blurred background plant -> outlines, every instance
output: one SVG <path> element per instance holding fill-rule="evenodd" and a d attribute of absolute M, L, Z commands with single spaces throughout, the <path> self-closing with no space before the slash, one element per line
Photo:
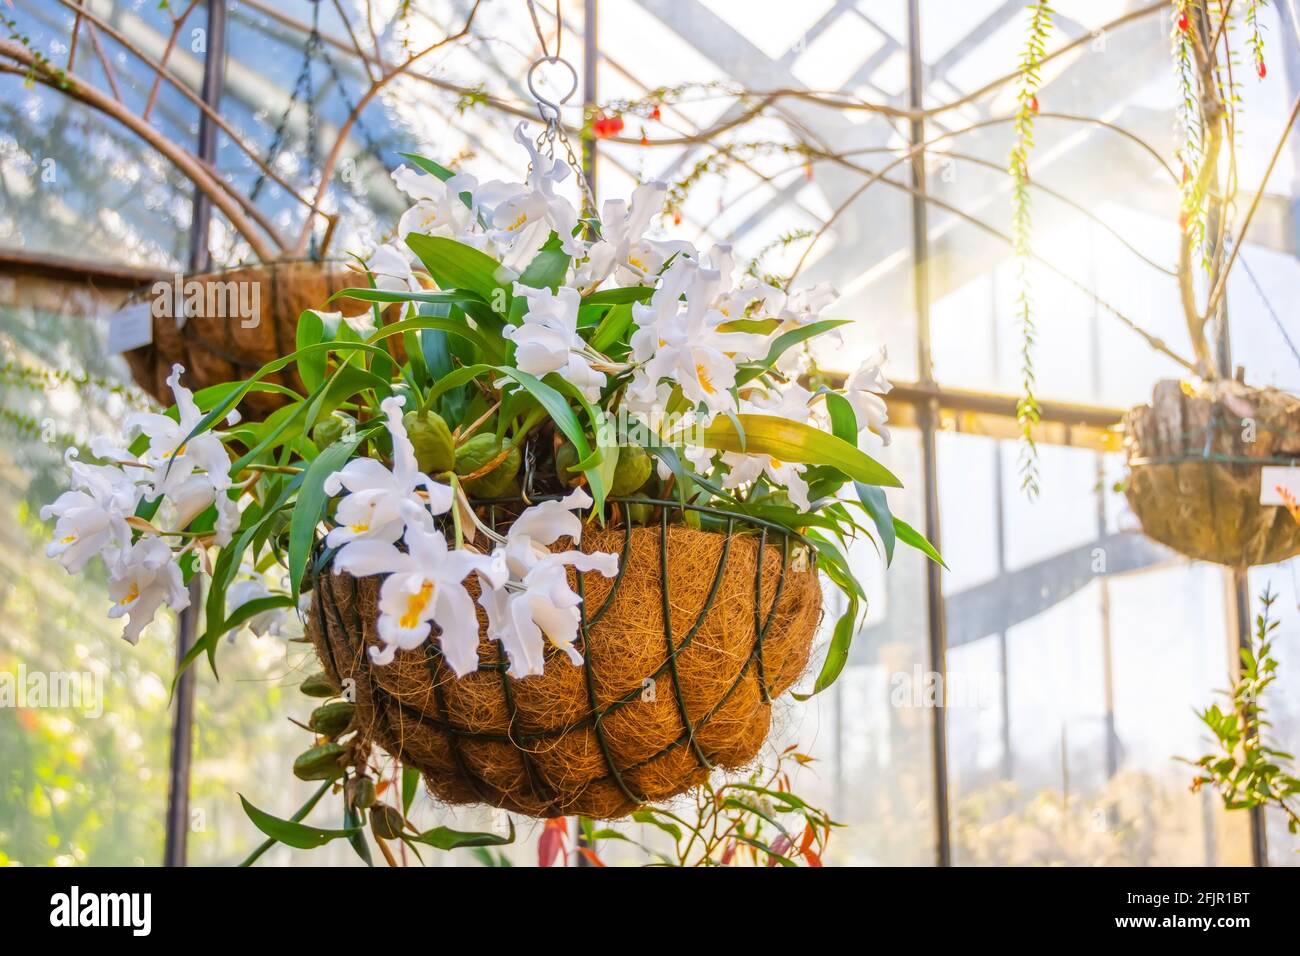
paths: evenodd
<path fill-rule="evenodd" d="M 1217 749 L 1194 760 L 1179 758 L 1200 768 L 1190 787 L 1194 793 L 1207 786 L 1220 796 L 1226 810 L 1248 810 L 1259 807 L 1273 807 L 1285 816 L 1288 832 L 1300 835 L 1300 811 L 1295 798 L 1300 794 L 1300 779 L 1296 775 L 1295 756 L 1268 744 L 1264 734 L 1274 725 L 1267 719 L 1262 693 L 1278 679 L 1278 661 L 1274 655 L 1276 634 L 1280 622 L 1269 616 L 1277 596 L 1267 587 L 1259 597 L 1260 608 L 1251 645 L 1240 649 L 1240 670 L 1231 687 L 1222 693 L 1229 703 L 1226 708 L 1214 703 L 1197 713 L 1201 721 L 1211 731 Z"/>

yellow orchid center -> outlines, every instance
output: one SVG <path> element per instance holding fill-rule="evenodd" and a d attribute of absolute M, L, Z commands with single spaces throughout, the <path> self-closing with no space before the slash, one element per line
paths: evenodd
<path fill-rule="evenodd" d="M 708 394 L 714 394 L 717 390 L 708 371 L 702 363 L 697 363 L 695 369 L 701 388 Z"/>
<path fill-rule="evenodd" d="M 140 590 L 138 582 L 133 582 L 128 592 L 118 603 L 119 606 L 125 606 L 137 600 L 140 596 Z"/>
<path fill-rule="evenodd" d="M 513 231 L 524 225 L 528 217 L 526 212 L 519 215 L 516 219 L 507 229 L 507 231 Z"/>
<path fill-rule="evenodd" d="M 356 534 L 361 534 L 366 532 L 370 529 L 370 525 L 367 523 L 365 524 L 357 524 L 349 525 L 349 530 Z"/>
<path fill-rule="evenodd" d="M 427 605 L 433 590 L 433 581 L 425 580 L 422 584 L 418 592 L 408 596 L 406 611 L 399 620 L 399 626 L 404 629 L 410 629 L 416 627 L 419 622 L 421 613 Z"/>
<path fill-rule="evenodd" d="M 643 272 L 647 271 L 647 265 L 640 259 L 633 255 L 629 255 L 628 260 L 628 264 L 638 270 Z"/>
<path fill-rule="evenodd" d="M 777 470 L 783 467 L 783 462 L 773 457 L 769 457 L 769 467 L 774 470 Z"/>
<path fill-rule="evenodd" d="M 70 534 L 60 539 L 60 543 L 65 544 L 69 544 L 74 542 L 78 539 L 76 534 Z"/>

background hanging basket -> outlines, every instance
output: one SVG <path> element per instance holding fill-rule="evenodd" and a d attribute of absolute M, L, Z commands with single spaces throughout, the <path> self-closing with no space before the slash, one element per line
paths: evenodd
<path fill-rule="evenodd" d="M 1178 380 L 1157 383 L 1151 404 L 1132 408 L 1124 420 L 1129 473 L 1125 496 L 1148 536 L 1192 558 L 1237 567 L 1274 563 L 1300 553 L 1300 528 L 1285 507 L 1260 505 L 1261 470 L 1264 465 L 1291 465 L 1300 462 L 1300 399 L 1273 388 L 1254 389 L 1236 381 L 1219 381 L 1200 386 L 1194 395 L 1187 394 Z"/>
<path fill-rule="evenodd" d="M 544 675 L 508 679 L 499 645 L 481 639 L 479 670 L 457 680 L 429 641 L 421 651 L 404 651 L 387 667 L 372 667 L 364 648 L 374 643 L 380 578 L 320 573 L 316 583 L 308 630 L 326 669 L 333 678 L 355 680 L 356 725 L 364 737 L 423 773 L 431 793 L 448 804 L 484 803 L 536 817 L 582 814 L 599 819 L 619 818 L 645 803 L 662 801 L 703 782 L 712 766 L 737 769 L 753 761 L 770 729 L 772 700 L 790 687 L 805 669 L 821 611 L 821 590 L 805 549 L 780 531 L 726 534 L 667 525 L 584 532 L 582 550 L 620 553 L 620 577 L 570 573 L 572 585 L 584 596 L 583 666 L 573 666 L 561 652 L 549 648 Z M 664 580 L 672 627 L 664 627 Z M 487 624 L 480 608 L 480 633 Z"/>
<path fill-rule="evenodd" d="M 340 261 L 281 260 L 188 277 L 206 284 L 255 282 L 259 284 L 260 317 L 256 325 L 245 329 L 239 317 L 191 316 L 180 329 L 172 316 L 153 317 L 153 343 L 124 353 L 137 384 L 166 406 L 174 400 L 166 381 L 175 362 L 185 366 L 182 382 L 193 390 L 249 377 L 267 363 L 295 350 L 297 323 L 302 310 L 310 308 L 356 315 L 369 309 L 368 304 L 346 299 L 331 303 L 328 297 L 342 289 L 364 284 L 364 278 L 346 269 Z M 284 397 L 270 392 L 250 392 L 242 404 L 250 412 L 261 417 L 284 404 Z M 292 368 L 268 377 L 269 381 L 299 389 L 303 385 Z M 152 290 L 144 290 L 145 301 L 152 301 Z"/>

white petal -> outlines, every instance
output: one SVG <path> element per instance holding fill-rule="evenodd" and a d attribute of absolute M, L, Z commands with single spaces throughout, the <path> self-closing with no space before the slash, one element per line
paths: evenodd
<path fill-rule="evenodd" d="M 441 630 L 439 642 L 444 658 L 457 676 L 462 676 L 475 670 L 478 664 L 479 625 L 473 602 L 466 589 L 458 584 L 443 583 L 437 590 L 435 601 L 435 621 Z"/>
<path fill-rule="evenodd" d="M 333 560 L 335 572 L 346 572 L 356 576 L 364 576 L 390 573 L 400 570 L 409 565 L 408 556 L 404 554 L 393 544 L 385 541 L 369 540 L 355 540 L 343 546 Z"/>

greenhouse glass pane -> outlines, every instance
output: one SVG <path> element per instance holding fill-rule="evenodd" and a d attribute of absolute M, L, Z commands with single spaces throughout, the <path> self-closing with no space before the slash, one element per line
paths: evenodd
<path fill-rule="evenodd" d="M 944 551 L 953 567 L 975 565 L 977 570 L 949 575 L 945 591 L 948 628 L 948 754 L 952 780 L 954 863 L 971 865 L 1202 865 L 1248 863 L 1246 817 L 1224 812 L 1209 794 L 1189 799 L 1190 769 L 1175 758 L 1199 756 L 1201 746 L 1195 714 L 1228 679 L 1226 577 L 1218 567 L 1183 561 L 1136 533 L 1106 481 L 1117 462 L 1085 449 L 1044 448 L 1042 494 L 1031 503 L 1018 488 L 1015 444 L 971 436 L 942 434 L 939 445 L 941 474 L 963 474 L 960 490 L 949 479 L 941 482 Z"/>

